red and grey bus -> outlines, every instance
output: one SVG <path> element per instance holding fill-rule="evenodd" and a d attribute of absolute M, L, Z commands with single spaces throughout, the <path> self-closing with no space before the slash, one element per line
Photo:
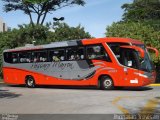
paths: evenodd
<path fill-rule="evenodd" d="M 146 47 L 141 41 L 127 38 L 95 38 L 93 39 L 72 40 L 70 41 L 56 42 L 44 45 L 34 46 L 35 45 L 30 45 L 13 49 L 4 50 L 3 55 L 3 70 L 4 82 L 8 84 L 25 84 L 29 87 L 35 87 L 35 85 L 63 85 L 86 86 L 96 86 L 102 89 L 111 89 L 115 87 L 134 87 L 145 86 L 155 82 L 156 75 L 155 68 L 152 62 Z M 154 48 L 147 47 L 155 51 L 158 56 L 158 51 Z"/>

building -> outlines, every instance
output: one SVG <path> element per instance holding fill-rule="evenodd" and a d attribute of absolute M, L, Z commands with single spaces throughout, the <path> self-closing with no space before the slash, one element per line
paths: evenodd
<path fill-rule="evenodd" d="M 4 22 L 2 18 L 0 18 L 0 32 L 4 32 L 8 30 L 7 24 Z"/>

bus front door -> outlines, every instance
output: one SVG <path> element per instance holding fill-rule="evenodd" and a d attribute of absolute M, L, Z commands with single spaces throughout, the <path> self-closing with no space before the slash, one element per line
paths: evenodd
<path fill-rule="evenodd" d="M 124 83 L 124 86 L 139 86 L 140 80 L 139 71 L 140 73 L 139 68 L 140 64 L 139 63 L 139 55 L 137 51 L 133 49 L 129 48 L 123 48 L 123 46 L 120 50 L 120 63 L 123 65 L 122 70 L 122 81 L 125 81 L 121 83 Z"/>

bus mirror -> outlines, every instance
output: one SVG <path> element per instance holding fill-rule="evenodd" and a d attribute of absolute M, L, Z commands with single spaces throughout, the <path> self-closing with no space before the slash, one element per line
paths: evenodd
<path fill-rule="evenodd" d="M 138 51 L 141 58 L 143 59 L 145 55 L 145 53 L 143 49 L 137 46 L 120 46 L 121 48 L 132 49 Z"/>
<path fill-rule="evenodd" d="M 157 56 L 158 58 L 159 52 L 156 48 L 150 47 L 147 46 L 147 50 L 150 50 L 155 52 L 156 58 Z"/>

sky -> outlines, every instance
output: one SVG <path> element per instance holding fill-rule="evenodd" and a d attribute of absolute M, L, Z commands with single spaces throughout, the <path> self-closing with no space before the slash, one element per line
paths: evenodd
<path fill-rule="evenodd" d="M 46 22 L 48 22 L 53 21 L 53 17 L 58 17 L 56 18 L 63 17 L 65 18 L 64 22 L 65 22 L 71 26 L 75 27 L 79 25 L 79 24 L 86 29 L 84 30 L 88 32 L 94 37 L 98 37 L 96 38 L 105 37 L 106 27 L 111 25 L 114 22 L 120 21 L 124 12 L 124 10 L 120 7 L 125 3 L 130 3 L 134 0 L 85 0 L 86 2 L 85 6 L 84 7 L 80 6 L 66 7 L 58 10 L 50 14 L 46 17 Z M 0 17 L 7 23 L 8 27 L 14 28 L 18 28 L 16 27 L 21 24 L 26 24 L 30 22 L 29 17 L 22 12 L 20 11 L 15 11 L 7 13 L 6 14 L 3 10 L 3 3 L 4 2 L 0 1 Z M 34 18 L 36 17 L 35 15 Z"/>

